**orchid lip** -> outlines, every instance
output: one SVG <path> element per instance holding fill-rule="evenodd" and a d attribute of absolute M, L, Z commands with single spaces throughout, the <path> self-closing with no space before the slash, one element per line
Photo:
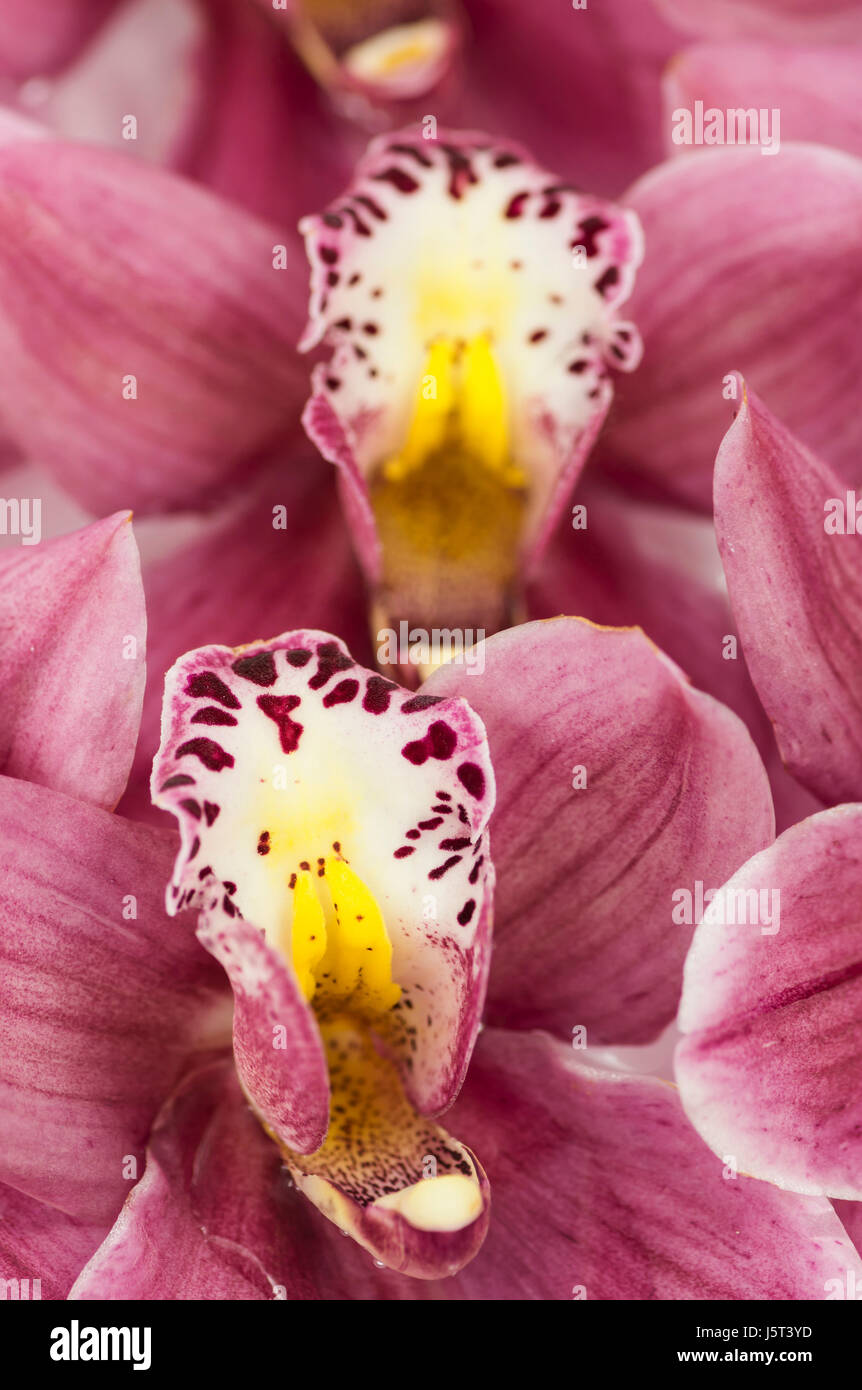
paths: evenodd
<path fill-rule="evenodd" d="M 278 1144 L 292 1173 L 317 1205 L 393 1266 L 428 1278 L 469 1258 L 484 1229 L 488 1186 L 469 1152 L 427 1117 L 448 1106 L 460 1086 L 477 1032 L 487 977 L 492 882 L 487 831 L 493 796 L 493 775 L 483 727 L 463 700 L 414 695 L 355 663 L 341 643 L 324 633 L 303 631 L 240 649 L 206 648 L 183 657 L 168 675 L 162 746 L 153 773 L 154 800 L 179 818 L 182 846 L 168 894 L 169 909 L 202 907 L 200 939 L 227 968 L 235 993 L 234 1049 L 241 1083 L 262 1124 Z M 381 1204 L 424 1180 L 458 1175 L 471 1184 L 451 1183 Z M 416 1250 L 410 1231 L 444 1242 L 446 1253 Z"/>
<path fill-rule="evenodd" d="M 579 471 L 611 401 L 613 372 L 634 369 L 642 346 L 635 326 L 618 318 L 617 309 L 630 292 L 643 247 L 635 215 L 580 193 L 534 164 L 522 148 L 480 135 L 407 131 L 373 141 L 351 187 L 322 214 L 301 223 L 311 264 L 311 313 L 301 348 L 329 347 L 330 361 L 316 365 L 303 423 L 325 457 L 337 464 L 360 559 L 387 618 L 499 629 L 514 612 L 520 571 L 532 562 Z"/>

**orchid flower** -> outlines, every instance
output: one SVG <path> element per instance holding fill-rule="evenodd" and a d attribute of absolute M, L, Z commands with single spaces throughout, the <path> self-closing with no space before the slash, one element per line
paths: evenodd
<path fill-rule="evenodd" d="M 80 867 L 67 955 L 84 987 L 101 991 L 84 1026 L 106 1033 L 127 1028 L 127 1010 L 112 1014 L 114 991 L 148 990 L 148 1020 L 163 1012 L 158 1075 L 192 1040 L 164 999 L 180 985 L 212 1061 L 187 1071 L 150 1134 L 147 1163 L 110 1232 L 79 1273 L 73 1259 L 122 1186 L 122 1157 L 139 1154 L 141 1109 L 105 1128 L 85 1179 L 45 1162 L 44 1129 L 60 1117 L 71 1134 L 84 1122 L 68 1098 L 69 1047 L 54 1049 L 60 1066 L 29 1151 L 22 1109 L 17 1150 L 3 1158 L 14 1270 L 35 1269 L 48 1238 L 61 1245 L 73 1297 L 258 1297 L 361 1296 L 502 1297 L 763 1296 L 821 1297 L 825 1282 L 859 1263 L 828 1203 L 743 1179 L 730 1185 L 687 1125 L 672 1090 L 624 1068 L 601 1044 L 652 1039 L 673 1016 L 689 933 L 669 921 L 671 886 L 700 873 L 722 882 L 740 850 L 767 846 L 773 820 L 765 772 L 740 721 L 688 683 L 642 636 L 564 619 L 517 629 L 487 641 L 484 672 L 444 667 L 416 695 L 355 664 L 337 638 L 304 630 L 235 650 L 208 647 L 181 658 L 167 679 L 163 745 L 153 771 L 157 798 L 177 814 L 181 835 L 173 873 L 165 875 L 171 832 L 145 830 L 48 790 L 4 780 L 5 834 L 16 844 L 22 889 L 41 844 L 28 833 L 36 807 L 45 833 L 77 842 Z M 234 1003 L 232 1063 L 217 1054 L 213 995 L 180 979 L 154 901 L 168 877 L 177 951 L 192 946 L 180 922 L 196 907 L 200 941 L 224 968 Z M 138 1026 L 132 1051 L 115 1047 L 93 1061 L 93 1084 L 113 1090 L 151 1034 Z M 37 1011 L 47 1029 L 68 1028 L 70 1014 L 52 1012 L 69 978 L 55 975 L 49 952 Z M 106 906 L 123 886 L 141 893 L 133 932 Z M 486 988 L 494 871 L 497 939 L 484 1031 L 473 1051 Z M 609 1243 L 601 1211 L 623 1200 L 632 1219 Z M 434 1116 L 455 1097 L 466 1069 L 467 1081 L 443 1126 Z M 709 1260 L 698 1234 L 706 1220 L 715 1234 Z M 77 949 L 85 930 L 92 943 L 83 975 Z M 585 1030 L 590 1046 L 580 1060 L 570 1043 Z M 47 899 L 42 940 L 56 941 Z M 572 786 L 575 758 L 588 777 Z"/>
<path fill-rule="evenodd" d="M 862 1280 L 857 927 L 862 642 L 858 518 L 862 135 L 852 110 L 860 9 L 841 0 L 611 0 L 585 8 L 504 0 L 283 0 L 60 0 L 47 23 L 11 0 L 0 17 L 0 259 L 0 470 L 20 458 L 101 520 L 68 537 L 1 554 L 0 999 L 0 1275 L 41 1278 L 50 1298 L 822 1298 Z M 675 146 L 673 112 L 694 102 L 781 108 L 782 154 Z M 399 621 L 500 630 L 476 649 L 480 663 L 375 672 L 374 632 Z M 150 678 L 144 689 L 146 616 L 128 505 L 143 513 Z M 734 925 L 734 904 L 775 899 L 770 928 Z M 680 922 L 670 904 L 707 884 L 712 905 Z M 300 214 L 311 264 L 311 314 L 298 353 L 309 283 L 295 226 Z M 161 749 L 148 786 L 167 667 Z"/>

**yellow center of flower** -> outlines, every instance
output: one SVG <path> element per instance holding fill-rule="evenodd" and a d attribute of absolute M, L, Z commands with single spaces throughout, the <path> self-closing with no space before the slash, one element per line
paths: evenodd
<path fill-rule="evenodd" d="M 399 481 L 445 447 L 464 454 L 496 475 L 507 485 L 522 486 L 525 482 L 524 473 L 510 462 L 508 412 L 503 381 L 487 335 L 481 334 L 465 342 L 442 336 L 433 342 L 428 353 L 413 414 L 402 451 L 384 465 L 383 474 L 388 481 Z"/>
<path fill-rule="evenodd" d="M 322 874 L 300 869 L 294 884 L 294 909 L 288 952 L 305 999 L 313 1001 L 316 1011 L 328 1013 L 336 1007 L 360 1018 L 376 1017 L 387 1012 L 401 997 L 400 987 L 391 979 L 392 949 L 381 910 L 369 889 L 345 860 L 330 855 L 321 866 Z"/>
<path fill-rule="evenodd" d="M 370 483 L 370 495 L 383 555 L 381 608 L 388 621 L 404 617 L 431 626 L 443 612 L 452 626 L 506 626 L 508 596 L 516 574 L 528 492 L 526 476 L 512 460 L 508 405 L 502 376 L 488 336 L 481 334 L 465 341 L 442 336 L 431 343 L 404 443 L 398 453 L 384 463 Z"/>

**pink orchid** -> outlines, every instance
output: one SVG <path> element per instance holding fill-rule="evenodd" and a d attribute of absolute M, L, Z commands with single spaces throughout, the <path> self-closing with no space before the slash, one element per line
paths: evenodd
<path fill-rule="evenodd" d="M 859 479 L 861 132 L 854 110 L 862 9 L 847 0 L 605 0 L 582 10 L 565 0 L 351 0 L 59 0 L 48 19 L 10 0 L 0 18 L 0 466 L 6 492 L 45 497 L 47 542 L 0 552 L 0 831 L 8 872 L 1 894 L 0 1275 L 42 1279 L 50 1298 L 806 1298 L 862 1277 L 857 825 L 862 789 Z M 484 636 L 473 663 L 385 656 L 381 635 L 412 628 Z M 699 148 L 706 107 L 718 112 L 708 143 L 728 144 L 726 115 L 781 115 L 762 148 Z M 689 145 L 675 127 L 697 107 L 701 134 Z"/>
<path fill-rule="evenodd" d="M 670 923 L 671 888 L 701 872 L 722 882 L 743 852 L 769 844 L 773 818 L 766 776 L 742 723 L 684 679 L 642 636 L 564 619 L 518 628 L 486 642 L 484 671 L 445 666 L 415 695 L 355 664 L 339 640 L 305 630 L 236 651 L 212 647 L 188 654 L 169 674 L 162 749 L 153 772 L 157 798 L 181 819 L 180 853 L 174 833 L 143 828 L 49 787 L 3 778 L 3 841 L 13 850 L 4 898 L 6 1110 L 16 1118 L 2 1146 L 7 1277 L 36 1277 L 49 1242 L 55 1252 L 51 1296 L 94 1297 L 340 1297 L 493 1297 L 656 1297 L 821 1296 L 825 1283 L 860 1264 L 828 1204 L 744 1179 L 730 1185 L 685 1121 L 673 1092 L 600 1050 L 572 1053 L 572 1032 L 595 1046 L 650 1040 L 674 1015 L 689 932 Z M 89 1152 L 86 1166 L 56 1165 L 47 1137 L 58 1129 Z M 496 874 L 496 943 L 484 1032 L 475 1044 L 487 984 L 493 878 Z M 597 1214 L 623 1200 L 631 1220 L 612 1245 Z M 576 757 L 593 781 L 588 822 L 570 772 Z M 81 592 L 90 615 L 105 606 L 97 581 Z M 224 1048 L 229 986 L 233 996 L 233 1057 Z M 101 574 L 96 528 L 79 539 Z M 717 1245 L 706 1260 L 697 1233 L 707 1220 Z M 171 929 L 158 902 L 169 877 L 169 909 L 181 914 Z M 443 1130 L 432 1117 L 461 1091 Z M 199 947 L 182 921 L 197 907 Z M 35 1123 L 29 1098 L 37 1074 L 41 1099 Z M 61 914 L 51 884 L 59 873 L 65 886 Z M 130 599 L 116 590 L 110 604 L 125 616 Z M 337 1232 L 348 1231 L 390 1274 Z M 726 1257 L 743 1240 L 745 1267 Z M 656 1201 L 675 1216 L 656 1225 Z M 100 1238 L 135 1177 L 113 1228 Z M 55 655 L 46 623 L 48 677 Z M 151 1128 L 156 1093 L 166 1102 Z"/>

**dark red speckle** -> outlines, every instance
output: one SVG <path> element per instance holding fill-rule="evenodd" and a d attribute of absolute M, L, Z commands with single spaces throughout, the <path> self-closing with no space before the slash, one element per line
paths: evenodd
<path fill-rule="evenodd" d="M 458 779 L 470 795 L 477 799 L 481 799 L 485 792 L 485 775 L 481 768 L 473 762 L 467 762 L 459 766 L 457 770 Z"/>
<path fill-rule="evenodd" d="M 210 771 L 219 772 L 226 767 L 234 767 L 235 758 L 213 740 L 207 738 L 199 737 L 187 741 L 178 748 L 175 755 L 177 759 L 187 754 L 194 754 Z"/>
<path fill-rule="evenodd" d="M 273 654 L 267 651 L 238 658 L 231 666 L 235 673 L 257 685 L 266 687 L 274 684 L 276 679 L 276 672 Z"/>

